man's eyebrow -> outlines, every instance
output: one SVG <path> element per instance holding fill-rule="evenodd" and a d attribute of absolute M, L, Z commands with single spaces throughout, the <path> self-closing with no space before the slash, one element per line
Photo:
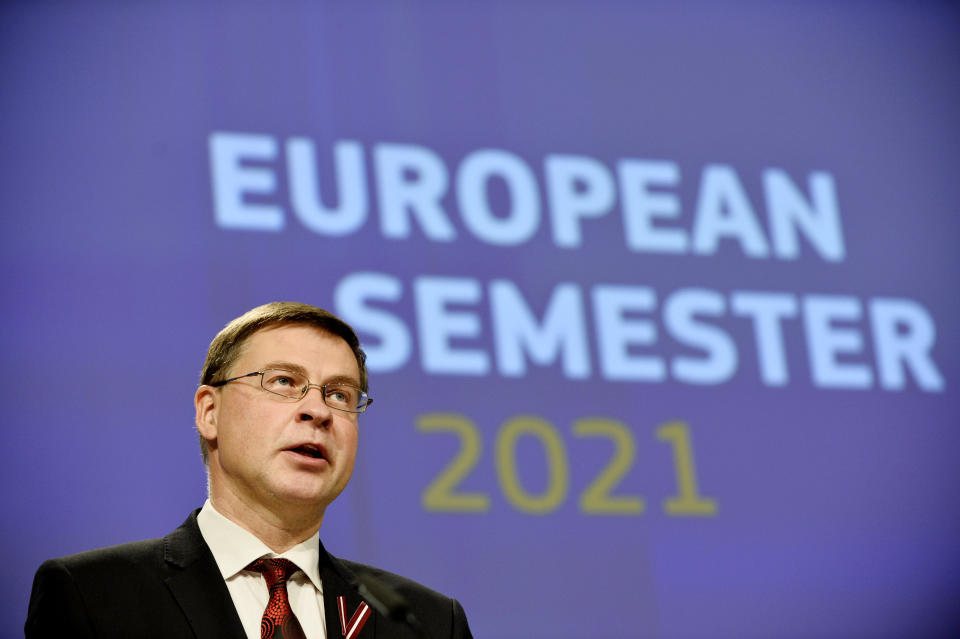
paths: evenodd
<path fill-rule="evenodd" d="M 306 369 L 304 367 L 294 363 L 283 361 L 273 361 L 264 365 L 262 370 L 271 369 L 280 369 L 285 370 L 303 375 L 304 377 L 308 377 Z"/>
<path fill-rule="evenodd" d="M 334 383 L 338 383 L 351 385 L 360 388 L 360 382 L 355 378 L 351 376 L 341 375 L 329 378 L 324 382 L 327 384 Z"/>

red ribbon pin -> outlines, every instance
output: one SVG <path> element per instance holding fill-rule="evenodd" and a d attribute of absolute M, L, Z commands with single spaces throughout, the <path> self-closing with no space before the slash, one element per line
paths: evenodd
<path fill-rule="evenodd" d="M 346 615 L 346 601 L 344 596 L 338 596 L 337 601 L 342 634 L 345 639 L 355 639 L 365 624 L 371 613 L 371 610 L 366 602 L 361 603 L 348 621 Z"/>

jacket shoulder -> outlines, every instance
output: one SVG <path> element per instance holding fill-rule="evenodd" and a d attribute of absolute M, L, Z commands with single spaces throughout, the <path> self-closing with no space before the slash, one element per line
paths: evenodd
<path fill-rule="evenodd" d="M 164 540 L 159 538 L 126 543 L 82 552 L 51 559 L 44 562 L 40 567 L 40 571 L 47 569 L 56 569 L 65 570 L 75 575 L 81 575 L 99 572 L 120 570 L 134 566 L 141 566 L 162 561 Z"/>
<path fill-rule="evenodd" d="M 406 577 L 372 566 L 348 560 L 340 559 L 338 560 L 356 575 L 373 579 L 404 595 L 414 595 L 442 602 L 449 602 L 450 598 L 424 585 Z"/>
<path fill-rule="evenodd" d="M 66 633 L 75 637 L 93 636 L 104 611 L 110 614 L 116 613 L 115 606 L 136 601 L 134 592 L 144 589 L 143 584 L 156 581 L 157 566 L 162 562 L 162 540 L 154 539 L 104 548 L 47 560 L 38 569 L 34 578 L 25 629 L 26 637 L 48 637 L 61 636 Z M 149 573 L 153 578 L 144 579 L 145 573 Z"/>
<path fill-rule="evenodd" d="M 458 601 L 406 577 L 376 567 L 347 560 L 337 559 L 362 582 L 365 577 L 385 586 L 403 598 L 411 611 L 429 632 L 429 636 L 463 638 L 472 638 L 464 609 Z"/>
<path fill-rule="evenodd" d="M 116 545 L 51 559 L 40 565 L 34 578 L 25 627 L 27 639 L 51 637 L 165 637 L 188 636 L 191 632 L 187 619 L 183 614 L 174 588 L 185 575 L 196 579 L 200 590 L 210 592 L 212 587 L 223 583 L 191 516 L 183 525 L 165 537 Z M 229 597 L 224 584 L 221 592 L 211 596 L 222 594 L 224 599 Z"/>

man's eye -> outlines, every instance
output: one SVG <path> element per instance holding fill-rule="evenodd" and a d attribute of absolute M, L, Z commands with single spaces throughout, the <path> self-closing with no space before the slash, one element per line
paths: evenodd
<path fill-rule="evenodd" d="M 343 404 L 350 404 L 353 395 L 349 390 L 342 387 L 335 387 L 333 388 L 329 388 L 326 395 L 327 399 Z"/>
<path fill-rule="evenodd" d="M 295 375 L 286 373 L 276 372 L 272 372 L 269 376 L 265 376 L 264 381 L 265 388 L 271 389 L 282 390 L 298 388 L 302 386 L 301 380 Z"/>

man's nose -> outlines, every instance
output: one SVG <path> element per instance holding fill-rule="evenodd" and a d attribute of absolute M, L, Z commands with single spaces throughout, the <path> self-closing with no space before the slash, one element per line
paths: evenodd
<path fill-rule="evenodd" d="M 317 421 L 324 424 L 332 418 L 332 409 L 324 402 L 324 390 L 320 385 L 314 384 L 310 384 L 304 397 L 300 400 L 299 405 L 300 413 L 299 418 L 303 421 Z M 310 392 L 315 389 L 318 392 Z"/>

